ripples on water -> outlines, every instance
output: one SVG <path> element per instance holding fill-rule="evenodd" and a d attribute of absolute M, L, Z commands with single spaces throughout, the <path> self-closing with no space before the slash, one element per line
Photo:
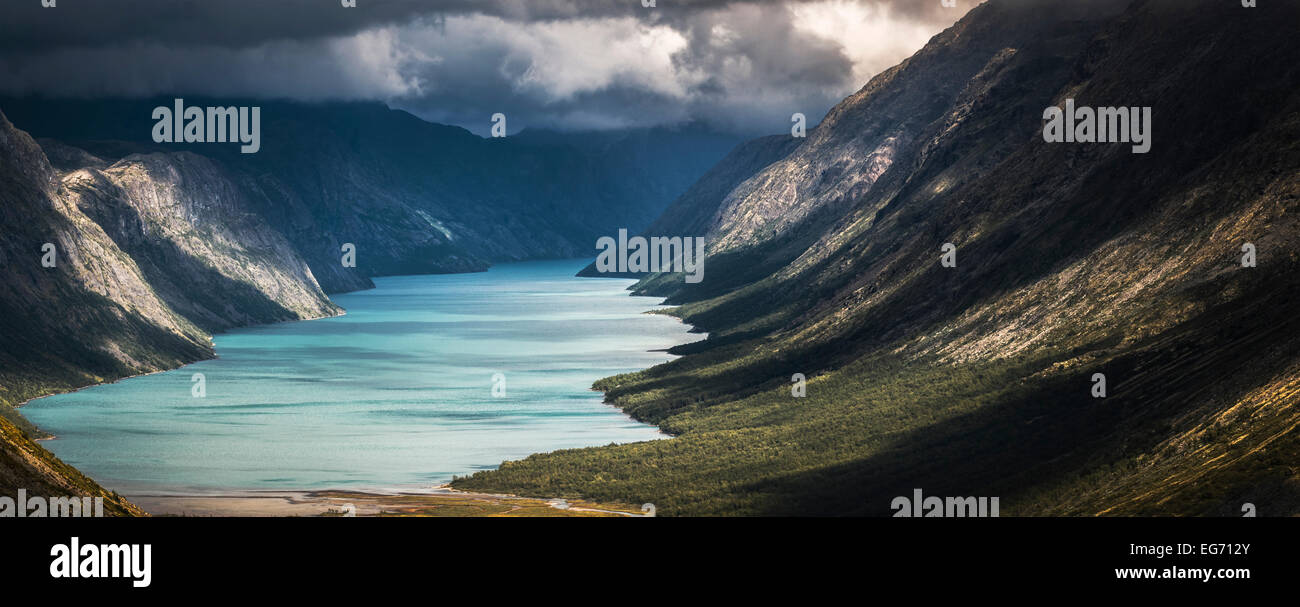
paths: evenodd
<path fill-rule="evenodd" d="M 59 438 L 42 444 L 110 489 L 125 493 L 338 488 L 363 489 L 420 489 L 536 452 L 664 438 L 656 428 L 635 422 L 588 389 L 595 379 L 662 363 L 673 357 L 659 350 L 700 338 L 673 318 L 643 314 L 660 300 L 627 295 L 630 280 L 574 278 L 584 261 L 505 263 L 485 273 L 379 278 L 376 289 L 334 297 L 349 312 L 343 317 L 239 329 L 215 337 L 218 358 L 174 370 L 33 401 L 22 409 L 30 420 Z M 206 398 L 191 397 L 191 375 L 206 375 Z M 506 397 L 491 396 L 493 373 L 505 373 Z"/>

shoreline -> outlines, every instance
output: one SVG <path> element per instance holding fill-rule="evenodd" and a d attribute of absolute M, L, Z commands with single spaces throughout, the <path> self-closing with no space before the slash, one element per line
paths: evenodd
<path fill-rule="evenodd" d="M 191 489 L 173 493 L 164 488 L 120 494 L 152 515 L 174 516 L 339 516 L 329 511 L 343 505 L 350 498 L 357 506 L 357 516 L 466 516 L 466 514 L 441 514 L 433 511 L 480 509 L 482 516 L 519 516 L 515 512 L 526 510 L 535 515 L 538 508 L 549 508 L 558 512 L 542 514 L 548 516 L 572 516 L 574 512 L 584 516 L 643 516 L 638 507 L 625 504 L 598 504 L 577 500 L 571 504 L 560 498 L 536 498 L 462 491 L 451 487 L 449 482 L 421 491 L 394 488 L 392 492 L 381 489 L 259 489 L 251 490 L 225 489 L 196 493 Z M 113 384 L 130 379 L 178 370 L 191 365 L 220 358 L 215 345 L 215 335 L 250 328 L 341 317 L 348 313 L 328 295 L 330 301 L 340 310 L 337 314 L 253 324 L 229 328 L 209 336 L 212 355 L 172 367 L 128 375 L 63 391 L 57 391 L 30 398 L 15 406 L 16 411 L 36 400 Z M 676 306 L 665 304 L 665 297 L 628 292 L 627 297 L 655 299 L 642 314 L 671 317 L 689 329 L 688 334 L 700 333 L 699 328 L 686 322 L 679 316 L 666 312 Z M 609 400 L 605 391 L 588 386 L 587 390 L 602 393 L 602 403 L 617 410 L 629 420 L 654 427 L 663 440 L 676 437 L 659 426 L 636 418 Z M 33 423 L 33 427 L 49 436 L 32 439 L 40 443 L 60 438 Z M 668 354 L 669 348 L 647 350 Z M 574 276 L 574 278 L 626 278 Z M 503 507 L 507 513 L 490 513 Z M 697 339 L 673 347 L 701 341 Z M 357 291 L 374 290 L 377 286 Z M 505 459 L 492 469 L 499 468 Z"/>
<path fill-rule="evenodd" d="M 34 401 L 54 396 L 76 393 L 96 387 L 115 384 L 126 380 L 178 370 L 191 365 L 220 358 L 215 346 L 215 337 L 233 330 L 276 325 L 286 323 L 305 322 L 345 316 L 347 311 L 335 303 L 334 305 L 339 308 L 340 312 L 334 315 L 295 319 L 230 327 L 217 333 L 209 334 L 209 344 L 212 349 L 212 356 L 182 363 L 174 367 L 121 376 L 110 380 L 93 383 L 62 391 L 51 392 L 29 398 L 13 405 L 14 410 L 20 413 L 22 408 Z M 50 436 L 33 440 L 40 441 L 51 440 L 58 437 L 55 434 Z M 46 432 L 28 418 L 28 422 L 41 431 Z M 333 304 L 333 298 L 326 294 Z"/>
<path fill-rule="evenodd" d="M 171 369 L 163 369 L 125 376 L 109 381 L 91 384 L 60 392 L 55 392 L 28 399 L 14 406 L 15 410 L 21 415 L 21 408 L 34 401 L 54 396 L 76 393 L 96 387 L 115 384 L 124 380 L 152 375 L 171 371 L 206 360 L 212 360 L 216 358 L 214 349 L 214 357 L 186 363 Z M 31 439 L 36 443 L 58 439 L 57 435 L 48 432 L 33 422 L 25 416 L 22 417 L 36 429 L 48 436 Z"/>
<path fill-rule="evenodd" d="M 444 484 L 432 487 L 426 492 L 381 493 L 340 490 L 271 490 L 212 495 L 157 495 L 143 494 L 122 496 L 154 516 L 217 517 L 506 517 L 531 516 L 645 517 L 640 507 L 628 504 L 590 502 L 582 500 L 531 498 L 512 495 L 459 491 Z"/>

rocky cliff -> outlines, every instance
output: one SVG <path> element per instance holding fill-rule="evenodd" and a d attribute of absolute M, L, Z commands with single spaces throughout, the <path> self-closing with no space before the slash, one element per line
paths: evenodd
<path fill-rule="evenodd" d="M 0 113 L 0 264 L 7 273 L 0 285 L 0 409 L 4 416 L 4 472 L 0 479 L 6 494 L 18 488 L 74 491 L 84 495 L 106 495 L 98 486 L 29 441 L 40 433 L 18 415 L 13 407 L 31 398 L 137 374 L 163 370 L 212 356 L 209 332 L 252 323 L 321 317 L 340 313 L 320 289 L 307 265 L 285 240 L 251 212 L 237 185 L 211 161 L 186 153 L 129 156 L 111 164 L 80 150 L 50 142 L 46 146 L 59 164 L 57 170 L 41 147 Z M 120 513 L 139 512 L 124 502 L 110 509 Z"/>
<path fill-rule="evenodd" d="M 173 310 L 206 331 L 216 331 L 236 326 L 335 315 L 341 311 L 323 294 L 310 269 L 287 241 L 253 212 L 238 186 L 212 160 L 186 152 L 132 155 L 102 169 L 90 167 L 67 171 L 60 180 L 69 201 L 106 231 L 116 244 L 136 261 L 156 293 Z"/>

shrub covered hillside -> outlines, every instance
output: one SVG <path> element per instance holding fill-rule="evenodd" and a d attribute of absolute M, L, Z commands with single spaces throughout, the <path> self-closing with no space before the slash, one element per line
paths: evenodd
<path fill-rule="evenodd" d="M 656 504 L 659 513 L 684 515 L 793 514 L 889 516 L 891 499 L 921 487 L 928 496 L 1000 496 L 1002 515 L 1237 515 L 1248 501 L 1263 515 L 1300 514 L 1300 333 L 1296 316 L 1300 269 L 1300 48 L 1294 41 L 1300 5 L 1280 2 L 1250 10 L 1212 0 L 1058 3 L 1041 0 L 990 0 L 832 110 L 808 138 L 722 195 L 696 197 L 704 212 L 676 213 L 695 222 L 706 215 L 710 248 L 705 282 L 689 286 L 675 275 L 646 276 L 636 289 L 669 297 L 678 316 L 709 331 L 708 339 L 676 349 L 685 357 L 649 370 L 601 380 L 610 402 L 677 435 L 673 440 L 541 454 L 457 481 L 457 488 Z M 1150 152 L 1134 153 L 1129 143 L 1047 143 L 1043 136 L 1043 110 L 1071 99 L 1081 107 L 1152 107 Z M 806 397 L 792 396 L 793 374 L 807 376 Z M 947 243 L 955 246 L 955 268 L 940 263 Z"/>

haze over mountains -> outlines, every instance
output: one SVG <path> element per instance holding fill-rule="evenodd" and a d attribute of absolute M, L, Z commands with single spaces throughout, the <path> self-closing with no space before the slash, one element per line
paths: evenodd
<path fill-rule="evenodd" d="M 647 275 L 635 288 L 682 305 L 673 313 L 709 332 L 709 339 L 675 349 L 681 360 L 597 383 L 613 404 L 678 436 L 670 440 L 542 454 L 455 482 L 464 489 L 655 504 L 660 514 L 890 514 L 890 500 L 921 486 L 927 495 L 1000 497 L 1003 514 L 1238 514 L 1245 502 L 1267 515 L 1299 513 L 1300 338 L 1295 311 L 1300 234 L 1300 48 L 1293 42 L 1300 6 L 1280 2 L 1247 10 L 1234 2 L 1157 0 L 990 0 L 836 106 L 804 140 L 780 134 L 743 143 L 692 131 L 572 136 L 539 132 L 490 141 L 374 105 L 263 105 L 263 150 L 250 160 L 231 147 L 155 147 L 147 138 L 151 102 L 9 100 L 0 109 L 42 143 L 0 120 L 1 255 L 10 272 L 0 287 L 0 400 L 11 404 L 40 393 L 171 366 L 212 354 L 206 333 L 229 326 L 338 313 L 323 293 L 367 287 L 369 275 L 482 269 L 488 261 L 586 254 L 595 239 L 623 226 L 651 235 L 708 236 L 707 280 L 687 285 L 680 275 Z M 1086 105 L 1153 108 L 1153 148 L 1136 156 L 1127 144 L 1044 143 L 1042 111 L 1067 99 Z M 5 454 L 37 452 L 7 421 Z M 37 264 L 42 242 L 59 244 L 58 273 Z M 31 456 L 20 470 L 37 479 L 57 459 Z M 358 269 L 338 264 L 343 242 L 358 244 Z M 941 246 L 956 246 L 956 268 L 940 264 Z M 795 373 L 809 379 L 804 398 L 790 392 Z M 1253 268 L 1240 263 L 1247 242 L 1259 252 Z M 1106 375 L 1107 396 L 1092 396 L 1096 373 Z"/>

